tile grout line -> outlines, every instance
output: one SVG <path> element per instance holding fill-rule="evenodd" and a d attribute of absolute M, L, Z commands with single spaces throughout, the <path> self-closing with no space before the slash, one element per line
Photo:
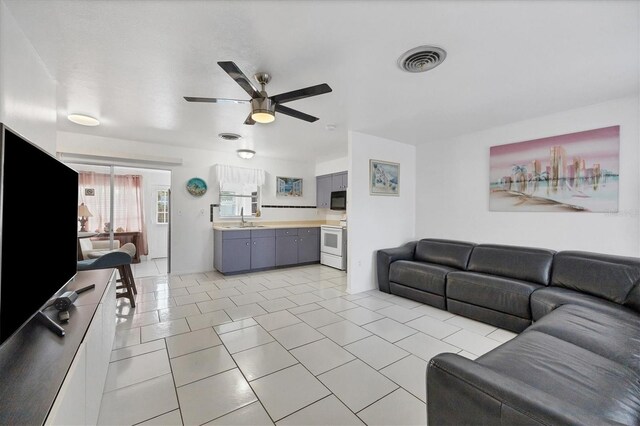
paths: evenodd
<path fill-rule="evenodd" d="M 272 422 L 274 425 L 275 423 L 270 413 L 267 411 L 262 402 L 251 385 L 251 382 L 247 378 L 242 370 L 237 363 L 235 359 L 229 350 L 224 343 L 223 339 L 220 339 L 227 352 L 228 352 L 234 364 L 239 372 L 247 383 L 256 399 L 256 401 L 260 403 L 264 411 Z M 221 416 L 215 418 L 209 421 L 212 421 L 227 415 L 251 404 L 246 404 Z M 220 335 L 214 330 L 214 331 L 218 336 L 220 338 Z"/>
<path fill-rule="evenodd" d="M 180 400 L 178 394 L 173 371 L 173 367 L 170 360 L 167 342 L 165 337 L 163 338 L 168 361 L 169 363 L 170 372 L 172 380 L 174 387 L 174 391 L 178 408 L 183 426 L 184 424 L 184 420 L 182 416 L 182 412 L 180 404 Z"/>
<path fill-rule="evenodd" d="M 343 310 L 335 312 L 321 305 L 318 307 L 306 312 L 311 312 L 316 311 L 320 309 L 324 309 L 334 314 L 342 317 L 342 319 L 333 323 L 326 324 L 319 327 L 315 327 L 311 325 L 307 322 L 300 319 L 299 314 L 294 314 L 288 311 L 290 309 L 294 309 L 298 307 L 281 309 L 273 312 L 267 312 L 267 314 L 262 314 L 265 315 L 281 312 L 287 312 L 292 315 L 294 315 L 296 319 L 300 320 L 309 327 L 323 335 L 322 339 L 327 339 L 335 344 L 342 349 L 350 353 L 350 352 L 343 347 L 375 335 L 385 341 L 396 346 L 396 342 L 392 342 L 377 334 L 373 332 L 371 335 L 355 340 L 344 345 L 344 346 L 339 344 L 319 330 L 321 328 L 335 324 L 341 321 L 347 321 L 351 324 L 363 329 L 370 333 L 370 330 L 367 330 L 364 326 L 383 319 L 387 318 L 391 320 L 396 321 L 392 318 L 388 317 L 382 313 L 383 317 L 378 319 L 360 324 L 353 323 L 352 321 L 338 314 L 347 310 Z M 417 356 L 411 352 L 407 351 L 407 355 L 378 369 L 377 369 L 356 356 L 353 360 L 350 361 L 318 374 L 317 376 L 310 372 L 303 364 L 299 362 L 291 366 L 285 367 L 253 380 L 257 380 L 266 377 L 269 375 L 274 374 L 287 368 L 289 368 L 299 364 L 315 378 L 318 380 L 320 380 L 316 378 L 321 375 L 329 372 L 344 365 L 354 361 L 359 360 L 371 368 L 375 371 L 382 375 L 395 385 L 398 386 L 394 390 L 388 393 L 382 397 L 368 405 L 361 410 L 357 411 L 359 412 L 376 403 L 387 396 L 401 388 L 419 401 L 422 402 L 418 397 L 388 377 L 380 371 L 412 355 Z M 313 294 L 324 300 L 316 302 L 314 303 L 322 303 L 322 302 L 334 299 L 340 299 L 348 301 L 354 303 L 347 299 L 343 298 L 348 295 L 342 295 L 333 297 L 325 298 L 314 293 L 324 290 L 326 288 L 318 288 L 313 286 L 309 286 L 316 289 L 305 292 L 298 294 Z M 378 308 L 377 310 L 371 309 L 365 306 L 360 305 L 356 303 L 357 307 L 351 309 L 356 309 L 358 306 L 376 313 L 381 310 L 387 308 L 395 306 L 409 310 L 417 308 L 424 305 L 419 305 L 412 308 L 405 308 L 404 306 L 391 302 L 387 302 L 391 305 Z M 333 395 L 342 403 L 346 406 L 330 389 L 327 389 L 330 393 L 326 396 L 317 400 L 314 402 L 291 413 L 279 420 L 279 421 L 286 418 L 295 413 L 303 409 L 320 401 L 325 399 L 330 396 Z M 459 330 L 446 336 L 441 339 L 435 337 L 414 328 L 410 326 L 406 326 L 414 330 L 416 332 L 397 341 L 403 340 L 414 335 L 418 333 L 426 334 L 427 336 L 435 338 L 437 340 L 444 341 L 442 340 L 461 330 Z M 292 284 L 285 279 L 287 278 L 275 278 L 274 283 L 276 279 L 277 280 L 281 279 L 289 284 L 288 286 L 278 287 L 273 289 L 269 288 L 269 290 L 262 290 L 264 291 L 268 291 L 277 289 L 282 288 L 288 291 L 287 288 L 297 285 L 302 285 L 307 283 Z M 253 326 L 260 325 L 263 330 L 272 338 L 271 331 L 275 331 L 287 327 L 288 327 L 296 324 L 292 324 L 276 328 L 272 330 L 267 331 L 260 323 L 256 322 Z M 284 348 L 290 355 L 297 359 L 290 351 L 319 341 L 318 339 L 313 341 L 309 342 L 296 346 L 289 349 Z M 270 343 L 278 343 L 282 348 L 282 344 L 276 339 L 273 341 L 269 342 L 259 345 L 238 352 L 236 353 L 241 353 L 248 350 L 263 346 Z M 505 343 L 503 342 L 488 336 L 490 334 L 500 329 L 498 328 L 491 331 L 484 335 L 478 334 L 482 337 L 486 337 L 500 344 Z M 325 278 L 315 277 L 311 282 L 327 281 L 336 278 Z M 241 321 L 245 319 L 250 319 L 255 321 L 256 316 L 250 316 L 245 318 L 238 318 L 229 323 L 237 322 Z M 426 316 L 439 321 L 443 321 L 431 316 L 427 314 L 421 313 L 421 316 L 419 317 Z M 236 366 L 246 380 L 246 378 L 238 366 L 233 357 L 234 356 L 230 354 Z M 209 313 L 223 311 L 228 315 L 225 308 L 216 310 L 212 311 L 206 313 Z M 263 297 L 264 297 L 259 290 L 258 292 L 242 293 L 243 294 L 258 294 Z M 331 287 L 325 287 L 328 289 L 336 287 L 340 287 L 344 284 L 336 284 Z M 273 299 L 267 299 L 267 301 L 289 298 L 286 296 Z M 402 323 L 401 321 L 397 321 L 399 324 L 406 325 L 405 323 L 413 320 L 418 318 L 414 318 Z M 194 353 L 203 350 L 209 349 L 212 347 L 191 352 L 189 353 Z M 357 414 L 347 406 L 350 412 L 357 416 Z M 257 401 L 264 407 L 260 398 L 257 398 Z M 276 273 L 272 274 L 260 274 L 264 276 L 272 275 L 276 275 Z M 157 316 L 159 311 L 158 309 L 153 310 Z M 201 313 L 203 315 L 202 311 L 199 306 L 196 305 L 198 309 Z M 222 341 L 222 345 L 224 345 L 226 351 L 228 352 L 228 348 L 224 344 Z M 364 297 L 376 297 L 371 294 Z M 187 322 L 188 327 L 191 331 L 191 325 Z M 250 403 L 246 405 L 237 409 L 240 409 L 253 403 Z M 234 277 L 230 279 L 237 279 L 241 280 L 241 278 Z M 472 331 L 465 328 L 461 328 L 462 330 Z M 184 282 L 183 277 L 179 277 L 180 280 Z M 216 375 L 208 376 L 205 378 L 209 378 Z M 197 285 L 203 285 L 199 281 Z M 175 304 L 175 298 L 171 298 Z M 173 336 L 168 336 L 162 339 L 165 339 Z M 326 389 L 326 386 L 320 381 L 320 382 Z M 386 300 L 383 298 L 376 298 L 382 300 Z M 417 357 L 418 358 L 424 361 L 423 358 Z M 180 333 L 176 335 L 184 334 L 185 333 Z M 220 346 L 218 345 L 214 345 L 213 347 Z M 153 341 L 145 342 L 143 343 L 148 343 Z M 223 372 L 216 373 L 219 374 L 224 373 Z M 175 378 L 174 380 L 174 388 L 175 386 Z M 267 413 L 271 419 L 271 417 L 267 411 Z M 455 317 L 451 317 L 446 320 L 450 319 Z M 141 327 L 139 326 L 141 334 Z M 132 357 L 122 358 L 125 359 Z M 302 270 L 301 273 L 305 273 Z M 194 303 L 200 303 L 199 301 Z M 181 304 L 176 306 L 182 306 Z M 304 304 L 299 306 L 305 306 Z M 184 318 L 186 322 L 186 317 L 184 317 Z M 151 293 L 156 293 L 154 292 L 148 292 Z M 258 306 L 260 306 L 259 303 L 258 301 Z M 173 377 L 173 371 L 172 374 L 172 379 Z M 234 410 L 229 413 L 236 411 Z M 244 283 L 246 285 L 250 285 L 245 283 Z M 197 294 L 196 292 L 192 294 Z M 250 382 L 247 380 L 248 384 Z M 195 383 L 195 381 L 190 383 Z M 244 329 L 242 328 L 237 330 Z M 188 354 L 184 354 L 183 356 Z M 186 386 L 186 384 L 182 386 Z M 226 415 L 230 413 L 224 414 Z M 165 349 L 168 350 L 168 348 Z M 296 323 L 297 324 L 301 323 Z M 226 371 L 230 370 L 225 370 Z"/>
<path fill-rule="evenodd" d="M 302 363 L 292 354 L 290 352 L 287 348 L 283 346 L 284 349 L 289 352 L 289 353 L 294 359 L 298 360 L 298 364 L 294 364 L 294 366 L 299 364 L 302 368 L 303 368 L 313 377 L 329 392 L 329 395 L 314 401 L 296 411 L 299 411 L 309 406 L 314 404 L 322 399 L 335 394 L 319 379 Z M 271 337 L 272 338 L 280 344 L 280 342 L 272 336 L 269 332 L 265 330 Z M 283 418 L 278 419 L 278 421 L 280 421 L 287 416 L 281 417 Z M 270 414 L 269 416 L 273 421 L 273 419 Z M 251 386 L 251 382 L 248 382 L 250 386 Z M 285 368 L 287 368 L 294 367 L 292 366 L 288 367 Z M 314 342 L 310 342 L 308 343 L 312 343 Z M 258 397 L 257 395 L 256 393 L 256 397 Z M 281 371 L 284 370 L 283 368 Z M 254 393 L 255 395 L 255 390 Z M 266 407 L 265 410 L 266 412 Z M 274 423 L 275 425 L 275 420 Z"/>

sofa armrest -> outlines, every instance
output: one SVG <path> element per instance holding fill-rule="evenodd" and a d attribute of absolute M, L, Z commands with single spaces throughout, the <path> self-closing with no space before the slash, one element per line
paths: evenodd
<path fill-rule="evenodd" d="M 413 241 L 396 248 L 382 249 L 377 251 L 377 274 L 378 286 L 381 291 L 388 293 L 390 292 L 389 281 L 389 269 L 392 262 L 399 260 L 413 260 L 415 249 L 417 242 Z"/>
<path fill-rule="evenodd" d="M 429 425 L 492 424 L 598 424 L 603 420 L 571 404 L 566 401 L 560 401 L 548 394 L 523 382 L 503 375 L 474 361 L 453 353 L 442 353 L 431 359 L 427 371 L 427 411 Z"/>

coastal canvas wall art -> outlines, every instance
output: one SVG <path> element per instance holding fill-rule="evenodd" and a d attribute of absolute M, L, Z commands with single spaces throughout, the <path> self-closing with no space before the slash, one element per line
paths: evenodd
<path fill-rule="evenodd" d="M 370 159 L 370 195 L 380 195 L 399 196 L 399 170 L 401 164 Z"/>
<path fill-rule="evenodd" d="M 597 129 L 490 147 L 490 187 L 489 206 L 491 211 L 568 212 L 618 212 L 618 205 L 620 125 Z"/>
<path fill-rule="evenodd" d="M 303 194 L 302 190 L 303 188 L 303 179 L 300 178 L 282 177 L 277 176 L 276 179 L 276 195 L 278 196 L 301 197 Z"/>

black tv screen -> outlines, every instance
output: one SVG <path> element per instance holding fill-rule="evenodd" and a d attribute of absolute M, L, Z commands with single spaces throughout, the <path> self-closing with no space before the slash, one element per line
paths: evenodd
<path fill-rule="evenodd" d="M 0 163 L 0 237 L 1 241 L 0 262 L 0 345 L 10 337 L 40 309 L 76 274 L 77 242 L 78 176 L 76 172 L 0 123 L 1 140 Z"/>

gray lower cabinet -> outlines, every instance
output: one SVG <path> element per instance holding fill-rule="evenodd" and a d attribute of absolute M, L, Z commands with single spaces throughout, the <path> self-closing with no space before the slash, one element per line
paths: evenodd
<path fill-rule="evenodd" d="M 276 229 L 276 266 L 293 265 L 298 263 L 298 228 L 289 228 L 285 229 Z"/>
<path fill-rule="evenodd" d="M 214 268 L 224 274 L 272 268 L 278 266 L 294 265 L 300 263 L 318 262 L 320 258 L 319 233 L 319 228 L 286 228 L 278 229 L 226 230 L 227 231 L 214 230 Z"/>
<path fill-rule="evenodd" d="M 295 229 L 277 230 L 276 243 L 276 266 L 281 266 L 315 262 L 320 261 L 320 228 L 299 228 Z"/>
<path fill-rule="evenodd" d="M 276 241 L 275 237 L 262 237 L 260 238 L 252 238 L 251 243 L 251 269 L 258 269 L 274 267 L 276 264 Z"/>
<path fill-rule="evenodd" d="M 298 228 L 298 263 L 303 263 L 316 262 L 320 261 L 320 241 L 319 228 Z"/>
<path fill-rule="evenodd" d="M 225 273 L 230 273 L 249 270 L 251 266 L 251 234 L 250 230 L 224 231 L 214 230 L 214 267 L 219 271 Z"/>

